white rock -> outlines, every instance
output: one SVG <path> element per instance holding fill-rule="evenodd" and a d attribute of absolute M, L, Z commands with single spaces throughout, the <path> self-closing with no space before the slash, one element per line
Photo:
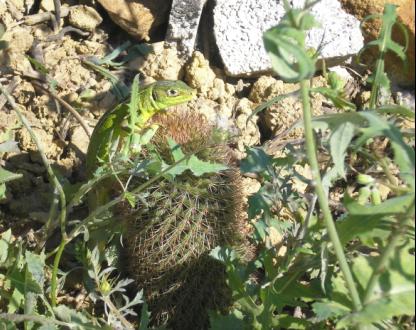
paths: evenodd
<path fill-rule="evenodd" d="M 263 45 L 262 35 L 268 29 L 276 25 L 284 14 L 283 1 L 277 0 L 218 0 L 214 12 L 214 33 L 217 45 L 228 75 L 233 76 L 248 76 L 271 71 L 271 64 Z M 363 45 L 363 39 L 357 19 L 343 11 L 338 0 L 322 0 L 312 8 L 312 13 L 321 24 L 321 28 L 315 28 L 309 33 L 307 45 L 316 49 L 322 44 L 321 54 L 323 58 L 328 59 L 342 58 L 357 53 Z M 294 5 L 299 8 L 305 0 L 294 0 Z"/>
<path fill-rule="evenodd" d="M 203 8 L 207 0 L 173 0 L 172 7 L 169 20 L 169 24 L 166 39 L 167 43 L 176 43 L 177 48 L 187 56 L 191 56 L 194 49 L 199 24 Z"/>
<path fill-rule="evenodd" d="M 336 57 L 343 57 L 355 54 L 363 47 L 363 37 L 360 28 L 360 21 L 352 15 L 345 12 L 342 8 L 341 3 L 337 0 L 321 0 L 316 5 L 311 8 L 311 13 L 322 27 L 313 29 L 308 34 L 307 45 L 316 49 L 320 49 L 321 58 L 330 59 Z M 294 6 L 300 8 L 304 6 L 305 0 L 294 0 Z"/>

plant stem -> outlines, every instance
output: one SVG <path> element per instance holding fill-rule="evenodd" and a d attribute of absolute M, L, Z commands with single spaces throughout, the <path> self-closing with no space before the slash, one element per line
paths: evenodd
<path fill-rule="evenodd" d="M 58 273 L 60 261 L 61 258 L 66 245 L 68 242 L 66 238 L 67 237 L 63 238 L 62 239 L 57 252 L 55 256 L 54 261 L 52 272 L 51 281 L 51 303 L 52 307 L 56 307 L 57 301 L 57 295 L 58 277 Z"/>
<path fill-rule="evenodd" d="M 407 223 L 411 220 L 414 215 L 415 211 L 415 201 L 414 199 L 411 205 L 406 213 L 402 215 L 391 234 L 390 239 L 387 245 L 383 251 L 372 273 L 364 295 L 363 304 L 365 305 L 369 302 L 380 275 L 386 267 L 391 255 L 402 237 L 402 232 L 407 228 Z"/>
<path fill-rule="evenodd" d="M 301 95 L 303 108 L 304 124 L 306 144 L 306 150 L 311 170 L 316 192 L 323 216 L 326 227 L 342 272 L 344 276 L 353 304 L 354 311 L 359 311 L 362 307 L 361 301 L 349 266 L 340 240 L 335 226 L 329 206 L 328 200 L 323 186 L 318 163 L 315 143 L 312 125 L 312 117 L 309 92 L 310 86 L 310 82 L 307 80 L 301 80 Z"/>
<path fill-rule="evenodd" d="M 376 107 L 379 91 L 380 88 L 379 83 L 381 76 L 384 72 L 384 54 L 385 53 L 381 52 L 380 56 L 376 63 L 376 70 L 373 84 L 372 85 L 372 89 L 370 97 L 369 106 L 370 110 L 374 110 Z"/>

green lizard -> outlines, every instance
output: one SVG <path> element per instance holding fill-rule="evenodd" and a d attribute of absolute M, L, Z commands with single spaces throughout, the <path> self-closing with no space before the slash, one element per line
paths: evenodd
<path fill-rule="evenodd" d="M 121 104 L 115 108 L 106 112 L 100 119 L 95 127 L 91 137 L 87 153 L 86 160 L 87 175 L 90 179 L 97 168 L 104 162 L 110 162 L 112 156 L 115 151 L 120 151 L 123 147 L 123 139 L 130 134 L 135 134 L 136 138 L 146 126 L 148 122 L 155 114 L 168 108 L 168 107 L 184 103 L 194 98 L 196 91 L 181 81 L 158 81 L 143 88 L 139 91 L 138 100 L 139 108 L 132 111 L 137 111 L 135 114 L 135 128 L 134 132 L 129 131 L 128 123 L 130 119 L 130 114 L 132 110 L 127 103 Z M 108 198 L 107 194 L 108 188 L 103 187 L 95 189 L 95 196 L 89 198 L 89 206 L 92 210 L 97 206 L 105 202 Z"/>

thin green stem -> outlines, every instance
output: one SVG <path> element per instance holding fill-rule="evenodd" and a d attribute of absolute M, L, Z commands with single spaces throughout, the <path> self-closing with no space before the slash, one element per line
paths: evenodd
<path fill-rule="evenodd" d="M 369 106 L 370 110 L 374 110 L 376 107 L 379 91 L 380 85 L 379 87 L 379 82 L 381 78 L 381 76 L 384 71 L 384 54 L 382 53 L 377 61 L 376 66 L 376 73 L 375 71 L 374 81 L 372 85 L 372 89 L 370 97 Z"/>
<path fill-rule="evenodd" d="M 361 300 L 357 289 L 340 240 L 334 222 L 329 206 L 328 200 L 323 186 L 318 164 L 317 155 L 315 142 L 312 125 L 312 115 L 310 103 L 310 98 L 309 94 L 310 84 L 309 80 L 301 80 L 301 94 L 303 109 L 306 146 L 307 155 L 311 169 L 313 180 L 315 185 L 315 189 L 323 216 L 326 227 L 342 272 L 344 276 L 353 304 L 354 310 L 359 311 L 362 307 Z"/>
<path fill-rule="evenodd" d="M 54 261 L 52 272 L 51 281 L 51 304 L 53 308 L 57 305 L 57 295 L 58 277 L 58 273 L 60 261 L 61 258 L 66 245 L 68 242 L 66 238 L 62 238 L 62 239 L 57 252 L 55 256 Z"/>
<path fill-rule="evenodd" d="M 388 263 L 391 256 L 399 242 L 402 237 L 403 232 L 407 227 L 409 221 L 414 217 L 415 209 L 414 199 L 411 205 L 408 210 L 399 220 L 390 236 L 389 242 L 383 251 L 373 271 L 366 289 L 364 295 L 363 304 L 366 305 L 370 300 L 374 289 L 378 281 L 379 277 L 386 268 L 387 263 Z"/>

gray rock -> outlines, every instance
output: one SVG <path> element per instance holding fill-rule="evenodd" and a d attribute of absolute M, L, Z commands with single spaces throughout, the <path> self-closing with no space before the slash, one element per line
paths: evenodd
<path fill-rule="evenodd" d="M 231 76 L 250 76 L 271 71 L 271 65 L 263 45 L 262 36 L 263 32 L 277 24 L 284 14 L 283 1 L 277 0 L 218 0 L 214 12 L 214 32 L 218 48 L 226 70 L 227 74 Z M 347 57 L 358 52 L 363 45 L 363 38 L 359 26 L 359 20 L 343 11 L 338 0 L 322 0 L 312 8 L 312 12 L 321 25 L 320 29 L 316 28 L 309 32 L 307 45 L 316 49 L 321 48 L 321 56 L 327 60 L 339 59 L 343 60 Z M 303 6 L 304 0 L 293 0 L 294 6 L 299 7 Z M 334 65 L 341 61 L 333 61 Z"/>
<path fill-rule="evenodd" d="M 200 20 L 203 8 L 207 0 L 173 0 L 172 7 L 169 20 L 169 24 L 166 39 L 167 43 L 175 43 L 178 50 L 187 57 L 191 56 L 194 49 L 196 39 Z"/>

